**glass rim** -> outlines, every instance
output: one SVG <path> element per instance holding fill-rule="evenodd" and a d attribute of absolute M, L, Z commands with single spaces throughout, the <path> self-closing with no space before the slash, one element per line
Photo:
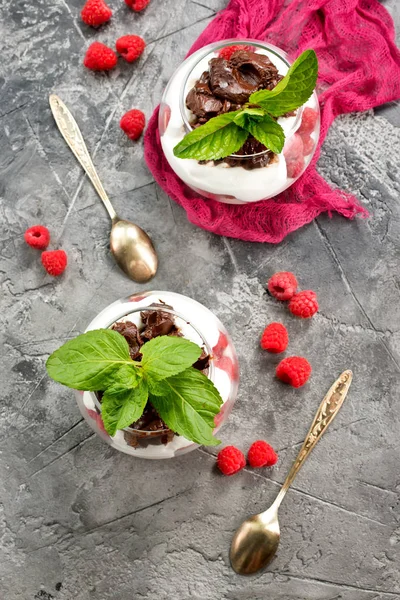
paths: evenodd
<path fill-rule="evenodd" d="M 259 40 L 255 40 L 250 38 L 246 39 L 238 39 L 233 38 L 219 42 L 214 42 L 202 48 L 202 50 L 208 50 L 201 54 L 196 62 L 186 76 L 183 81 L 180 93 L 180 110 L 182 121 L 187 132 L 194 130 L 186 116 L 185 93 L 186 87 L 191 74 L 201 61 L 209 54 L 217 52 L 220 49 L 232 45 L 249 45 L 258 47 L 269 51 L 285 62 L 289 69 L 292 63 L 289 59 L 287 53 L 276 46 Z M 257 153 L 245 155 L 232 154 L 224 158 L 231 158 L 235 160 L 239 160 L 250 159 L 262 156 L 272 151 L 267 149 Z M 285 136 L 285 142 L 295 132 L 303 110 L 302 106 L 297 109 L 296 118 L 290 130 Z"/>
<path fill-rule="evenodd" d="M 147 305 L 143 307 L 137 307 L 132 309 L 126 310 L 117 318 L 113 317 L 109 323 L 103 327 L 109 329 L 114 324 L 132 314 L 149 310 L 154 311 L 166 312 L 172 314 L 183 321 L 193 329 L 201 339 L 204 346 L 209 356 L 212 357 L 212 350 L 207 341 L 199 329 L 184 316 L 173 308 L 172 309 L 168 307 Z M 117 431 L 125 431 L 136 434 L 148 434 L 140 436 L 144 438 L 165 434 L 172 431 L 176 436 L 176 432 L 170 429 L 147 430 L 135 429 L 129 426 Z M 101 403 L 99 401 L 95 392 L 90 392 L 93 396 L 95 407 L 101 416 Z M 214 365 L 211 359 L 209 367 L 209 372 L 206 376 L 213 382 L 214 369 Z"/>

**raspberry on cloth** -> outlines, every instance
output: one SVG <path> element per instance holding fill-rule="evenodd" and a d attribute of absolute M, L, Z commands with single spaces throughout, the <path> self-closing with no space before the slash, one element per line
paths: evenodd
<path fill-rule="evenodd" d="M 277 45 L 294 58 L 304 49 L 312 48 L 316 50 L 319 62 L 320 102 L 322 109 L 321 133 L 318 144 L 310 165 L 302 176 L 289 188 L 274 198 L 244 205 L 231 205 L 204 198 L 187 187 L 172 170 L 162 151 L 158 127 L 158 108 L 149 121 L 145 137 L 145 156 L 147 164 L 155 179 L 168 196 L 184 208 L 190 221 L 196 225 L 217 234 L 249 241 L 279 243 L 291 232 L 310 222 L 323 212 L 338 213 L 346 218 L 365 217 L 369 214 L 351 194 L 333 188 L 315 169 L 323 142 L 333 121 L 338 115 L 356 111 L 364 111 L 387 102 L 398 100 L 400 96 L 400 53 L 396 46 L 393 22 L 388 12 L 378 0 L 354 0 L 347 2 L 340 0 L 319 1 L 312 3 L 296 0 L 289 4 L 281 0 L 270 2 L 255 0 L 231 0 L 206 28 L 190 49 L 189 55 L 210 43 L 230 38 L 243 39 L 255 38 Z M 303 158 L 293 158 L 289 169 L 293 177 L 300 171 Z M 306 112 L 303 129 L 308 130 L 310 119 Z M 342 65 L 347 68 L 344 77 Z"/>

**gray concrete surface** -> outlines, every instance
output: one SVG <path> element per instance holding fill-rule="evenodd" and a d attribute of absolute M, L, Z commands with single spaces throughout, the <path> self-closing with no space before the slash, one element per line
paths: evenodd
<path fill-rule="evenodd" d="M 141 144 L 132 144 L 118 128 L 119 116 L 134 105 L 150 115 L 170 75 L 196 37 L 226 0 L 153 0 L 145 14 L 136 15 L 115 1 L 113 22 L 97 34 L 79 21 L 80 0 L 38 0 L 31 2 L 2 0 L 0 137 L 1 287 L 0 522 L 0 599 L 5 600 L 167 600 L 389 600 L 400 597 L 400 477 L 399 472 L 400 268 L 400 110 L 397 104 L 337 120 L 325 144 L 318 168 L 329 181 L 355 193 L 372 213 L 368 222 L 323 216 L 274 247 L 219 238 L 190 225 L 182 211 L 156 187 L 144 163 Z M 234 478 L 224 478 L 215 473 L 214 449 L 201 449 L 176 460 L 149 463 L 114 452 L 95 436 L 81 418 L 71 392 L 48 380 L 44 368 L 46 357 L 64 341 L 81 332 L 92 317 L 113 300 L 141 288 L 119 273 L 107 251 L 108 216 L 55 127 L 46 102 L 49 91 L 57 91 L 74 112 L 117 210 L 149 231 L 156 242 L 162 261 L 153 286 L 185 293 L 206 304 L 224 321 L 233 336 L 241 362 L 241 387 L 234 411 L 222 439 L 246 449 L 255 438 L 267 438 L 280 453 L 276 469 L 256 472 L 247 469 Z M 233 531 L 246 515 L 269 505 L 290 467 L 318 403 L 331 382 L 345 367 L 354 369 L 355 381 L 343 410 L 299 476 L 281 508 L 282 545 L 268 572 L 246 580 L 234 575 L 229 566 L 227 552 Z M 291 335 L 291 352 L 307 355 L 314 369 L 310 383 L 300 391 L 289 389 L 272 378 L 275 360 L 258 349 L 259 332 L 270 320 L 284 320 Z M 86 45 L 95 38 L 109 43 L 128 31 L 142 33 L 149 45 L 139 65 L 122 65 L 108 75 L 89 73 L 80 65 Z M 295 321 L 264 292 L 265 281 L 276 269 L 296 271 L 303 287 L 318 291 L 321 312 L 310 322 Z M 63 278 L 53 279 L 43 273 L 38 254 L 23 243 L 23 231 L 38 221 L 50 226 L 55 244 L 68 250 L 70 264 Z M 400 25 L 400 13 L 394 0 L 386 3 Z"/>

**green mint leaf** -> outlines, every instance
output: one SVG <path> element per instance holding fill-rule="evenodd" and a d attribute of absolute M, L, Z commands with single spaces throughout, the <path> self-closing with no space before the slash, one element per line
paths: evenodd
<path fill-rule="evenodd" d="M 250 103 L 258 105 L 273 116 L 279 116 L 296 109 L 303 105 L 310 97 L 315 87 L 318 73 L 318 62 L 316 54 L 314 50 L 305 50 L 296 60 L 290 68 L 287 74 L 277 85 L 273 90 L 260 90 L 252 94 L 249 99 Z"/>
<path fill-rule="evenodd" d="M 215 160 L 226 157 L 240 149 L 248 137 L 248 133 L 236 125 L 233 121 L 240 111 L 232 111 L 234 112 L 225 113 L 211 119 L 206 123 L 188 133 L 174 148 L 174 154 L 179 158 L 187 158 L 201 160 Z"/>
<path fill-rule="evenodd" d="M 143 413 L 148 397 L 148 390 L 146 381 L 142 377 L 135 388 L 127 388 L 119 383 L 116 383 L 105 391 L 102 398 L 101 409 L 102 419 L 106 430 L 111 436 L 115 435 L 116 431 L 127 427 L 137 420 Z"/>
<path fill-rule="evenodd" d="M 254 120 L 262 119 L 266 112 L 261 108 L 252 107 L 254 108 L 249 107 L 242 110 L 240 110 L 234 120 L 234 123 L 243 128 L 246 129 L 246 124 L 249 117 L 254 118 Z"/>
<path fill-rule="evenodd" d="M 141 364 L 146 378 L 148 379 L 151 387 L 153 381 L 156 381 L 173 376 L 187 369 L 195 363 L 200 356 L 202 351 L 198 345 L 184 338 L 169 336 L 161 336 L 152 339 L 142 346 L 141 350 L 142 356 Z"/>
<path fill-rule="evenodd" d="M 217 445 L 221 442 L 213 437 L 214 417 L 219 413 L 222 402 L 221 396 L 211 380 L 202 373 L 192 367 L 181 373 L 159 382 L 150 395 L 151 402 L 161 417 L 170 429 L 199 444 L 208 445 Z"/>
<path fill-rule="evenodd" d="M 255 120 L 253 117 L 247 117 L 245 126 L 251 135 L 273 152 L 279 154 L 283 148 L 285 140 L 285 135 L 281 126 L 273 119 L 269 115 L 264 115 L 262 119 Z"/>
<path fill-rule="evenodd" d="M 114 330 L 102 329 L 87 332 L 67 342 L 57 350 L 51 354 L 46 363 L 46 367 L 50 377 L 56 381 L 74 389 L 90 391 L 104 390 L 115 382 L 116 373 L 123 366 L 136 369 L 135 364 L 130 357 L 128 344 L 123 336 Z"/>

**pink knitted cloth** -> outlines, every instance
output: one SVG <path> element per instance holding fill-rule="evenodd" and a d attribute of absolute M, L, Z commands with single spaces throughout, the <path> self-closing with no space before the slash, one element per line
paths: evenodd
<path fill-rule="evenodd" d="M 367 216 L 367 211 L 360 206 L 356 198 L 330 186 L 316 171 L 315 166 L 319 156 L 321 145 L 333 120 L 339 114 L 365 110 L 400 98 L 400 52 L 396 47 L 393 21 L 384 7 L 376 0 L 251 0 L 230 0 L 229 5 L 214 18 L 191 48 L 190 54 L 211 42 L 231 38 L 253 38 L 273 43 L 295 57 L 307 48 L 314 48 L 319 60 L 319 99 L 322 110 L 321 134 L 318 148 L 309 167 L 298 181 L 284 192 L 272 199 L 247 205 L 229 205 L 206 199 L 193 192 L 175 175 L 163 155 L 158 132 L 158 108 L 152 116 L 145 136 L 145 158 L 154 178 L 166 193 L 186 210 L 189 220 L 194 224 L 218 234 L 251 241 L 278 243 L 289 233 L 310 222 L 321 213 L 335 211 L 350 219 L 356 215 Z"/>

